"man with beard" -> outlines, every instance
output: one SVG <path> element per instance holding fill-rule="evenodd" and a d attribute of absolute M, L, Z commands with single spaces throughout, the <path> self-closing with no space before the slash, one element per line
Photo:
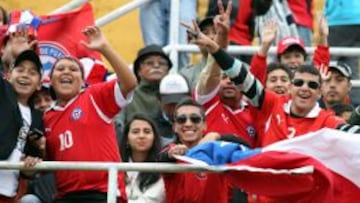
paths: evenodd
<path fill-rule="evenodd" d="M 255 137 L 254 121 L 251 115 L 249 107 L 246 101 L 242 99 L 242 94 L 236 87 L 229 77 L 224 74 L 220 74 L 223 78 L 217 77 L 217 84 L 213 85 L 204 77 L 200 77 L 199 85 L 197 87 L 195 95 L 196 101 L 203 105 L 206 110 L 206 114 L 207 132 L 217 132 L 226 134 L 228 133 L 234 134 L 246 141 L 250 146 L 254 147 L 256 142 Z M 215 77 L 210 78 L 215 80 Z M 216 86 L 213 89 L 212 86 Z"/>
<path fill-rule="evenodd" d="M 251 114 L 247 104 L 242 98 L 242 93 L 238 91 L 235 85 L 226 75 L 221 73 L 220 69 L 212 66 L 206 66 L 206 68 L 201 72 L 198 84 L 195 90 L 195 100 L 202 105 L 203 105 L 206 110 L 206 114 L 207 132 L 216 132 L 224 134 L 234 134 L 248 143 L 251 147 L 255 147 L 255 135 L 256 135 Z M 214 39 L 222 45 L 222 47 L 227 47 L 227 35 L 229 28 L 229 18 L 231 10 L 231 6 L 227 6 L 226 11 L 224 9 L 220 4 L 220 13 L 215 18 L 214 22 L 214 27 L 217 28 L 215 35 L 210 37 L 205 34 L 208 39 Z M 204 48 L 208 53 L 207 46 L 199 46 Z M 208 58 L 208 62 L 213 60 L 212 57 Z M 248 66 L 244 63 L 241 63 L 242 66 Z"/>
<path fill-rule="evenodd" d="M 159 115 L 161 111 L 159 97 L 159 87 L 161 79 L 167 74 L 172 66 L 172 64 L 169 58 L 163 51 L 161 47 L 157 45 L 149 45 L 140 50 L 136 59 L 134 63 L 134 72 L 138 81 L 138 85 L 135 89 L 133 95 L 133 99 L 120 114 L 118 114 L 115 120 L 115 124 L 118 138 L 120 138 L 122 134 L 122 128 L 131 116 L 135 113 L 140 112 L 145 114 L 154 120 Z"/>
<path fill-rule="evenodd" d="M 329 109 L 335 104 L 345 104 L 349 103 L 349 93 L 352 87 L 351 82 L 351 78 L 352 72 L 350 67 L 346 64 L 342 62 L 338 61 L 331 61 L 329 67 L 330 77 L 324 80 L 322 87 L 322 98 L 321 102 L 322 102 L 324 108 Z"/>

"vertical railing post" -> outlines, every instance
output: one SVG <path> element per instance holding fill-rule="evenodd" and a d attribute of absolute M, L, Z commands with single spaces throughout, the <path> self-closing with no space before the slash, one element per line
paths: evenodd
<path fill-rule="evenodd" d="M 179 60 L 177 47 L 179 43 L 180 17 L 180 0 L 171 0 L 170 21 L 169 31 L 170 39 L 170 44 L 169 42 L 170 48 L 170 58 L 173 63 L 172 71 L 177 72 L 178 70 Z M 187 11 L 182 11 L 185 12 Z"/>
<path fill-rule="evenodd" d="M 118 176 L 118 172 L 116 167 L 111 165 L 108 171 L 108 185 L 107 202 L 110 203 L 116 203 L 117 194 L 118 188 L 118 181 L 117 183 Z"/>

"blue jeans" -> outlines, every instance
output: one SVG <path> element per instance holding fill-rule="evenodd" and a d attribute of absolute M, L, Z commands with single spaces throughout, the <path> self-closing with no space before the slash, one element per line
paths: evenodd
<path fill-rule="evenodd" d="M 169 36 L 171 0 L 153 0 L 148 3 L 144 4 L 140 8 L 140 22 L 143 39 L 146 46 L 152 44 L 157 44 L 163 46 L 169 44 Z M 196 10 L 197 2 L 196 0 L 180 0 L 180 22 L 185 22 L 191 24 L 192 20 L 196 19 L 197 14 Z M 187 36 L 186 29 L 182 26 L 179 25 L 179 44 L 187 44 Z M 188 66 L 189 58 L 187 53 L 181 53 L 179 56 L 179 67 L 183 67 Z"/>

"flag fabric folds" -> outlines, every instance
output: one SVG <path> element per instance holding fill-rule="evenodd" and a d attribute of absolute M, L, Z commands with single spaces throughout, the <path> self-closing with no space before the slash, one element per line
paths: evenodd
<path fill-rule="evenodd" d="M 6 35 L 12 32 L 19 30 L 24 26 L 27 30 L 29 35 L 32 39 L 38 39 L 38 44 L 37 49 L 39 49 L 40 58 L 43 64 L 43 68 L 44 72 L 43 77 L 43 81 L 49 81 L 48 76 L 55 61 L 61 57 L 71 55 L 81 60 L 86 74 L 85 77 L 87 84 L 92 84 L 105 81 L 108 72 L 101 60 L 101 55 L 97 52 L 84 47 L 78 42 L 87 40 L 81 31 L 88 26 L 94 25 L 94 17 L 92 7 L 89 2 L 80 8 L 72 11 L 56 14 L 38 16 L 28 10 L 15 10 L 11 12 L 9 20 L 9 26 L 2 26 L 0 29 L 0 41 L 2 42 Z M 6 33 L 1 30 L 5 28 L 7 31 Z"/>
<path fill-rule="evenodd" d="M 85 79 L 88 84 L 92 84 L 104 81 L 107 75 L 107 71 L 103 63 L 101 63 L 101 57 L 99 53 L 88 49 L 84 47 L 79 43 L 81 40 L 86 41 L 86 38 L 81 31 L 88 26 L 94 25 L 94 17 L 92 7 L 89 2 L 82 7 L 76 10 L 68 12 L 50 15 L 45 15 L 41 16 L 41 24 L 38 30 L 38 34 L 40 53 L 40 57 L 42 61 L 45 74 L 50 72 L 52 66 L 57 59 L 63 56 L 68 55 L 74 56 L 87 62 L 83 64 L 86 75 Z"/>
<path fill-rule="evenodd" d="M 351 134 L 331 129 L 323 129 L 321 130 L 291 139 L 278 142 L 261 149 L 252 149 L 232 143 L 216 142 L 210 142 L 199 145 L 189 150 L 185 158 L 180 156 L 180 159 L 190 162 L 196 163 L 201 162 L 221 168 L 225 171 L 224 176 L 235 186 L 241 188 L 247 192 L 254 194 L 266 196 L 269 202 L 350 202 L 360 202 L 360 136 L 355 134 Z"/>

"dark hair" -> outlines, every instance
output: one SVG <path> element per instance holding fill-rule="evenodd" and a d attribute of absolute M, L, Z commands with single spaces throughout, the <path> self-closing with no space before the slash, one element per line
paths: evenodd
<path fill-rule="evenodd" d="M 133 121 L 137 120 L 141 120 L 146 122 L 149 123 L 153 131 L 154 135 L 154 141 L 152 147 L 151 147 L 147 157 L 144 162 L 155 162 L 156 160 L 157 154 L 160 152 L 161 146 L 160 134 L 154 121 L 145 115 L 141 113 L 135 113 L 126 124 L 124 127 L 123 135 L 121 139 L 120 145 L 120 149 L 122 161 L 127 162 L 128 162 L 131 155 L 131 149 L 128 144 L 128 137 L 130 129 L 130 127 Z M 139 176 L 140 181 L 139 182 L 139 187 L 142 192 L 147 187 L 153 184 L 160 179 L 160 174 L 155 172 L 140 172 L 138 178 Z"/>
<path fill-rule="evenodd" d="M 0 6 L 0 11 L 2 14 L 3 22 L 4 26 L 6 24 L 8 24 L 8 17 L 7 12 L 4 7 Z"/>
<path fill-rule="evenodd" d="M 85 76 L 84 67 L 80 61 L 79 60 L 79 59 L 73 56 L 66 55 L 68 56 L 64 56 L 60 58 L 55 61 L 50 72 L 49 77 L 51 78 L 55 67 L 58 63 L 59 62 L 63 60 L 66 60 L 74 62 L 79 66 L 82 76 L 82 80 L 83 78 L 85 81 Z"/>
<path fill-rule="evenodd" d="M 335 115 L 340 116 L 341 116 L 342 113 L 347 112 L 352 112 L 354 110 L 353 106 L 352 106 L 348 104 L 337 103 L 333 105 L 332 104 L 331 109 L 334 111 Z"/>
<path fill-rule="evenodd" d="M 272 72 L 276 70 L 283 70 L 288 76 L 290 80 L 292 79 L 293 75 L 291 71 L 285 64 L 279 63 L 270 63 L 269 65 L 268 63 L 267 70 L 267 76 Z"/>
<path fill-rule="evenodd" d="M 186 97 L 184 98 L 178 102 L 179 103 L 175 106 L 174 115 L 175 117 L 177 113 L 177 111 L 178 109 L 183 106 L 193 106 L 199 108 L 201 116 L 204 118 L 205 118 L 205 112 L 204 107 L 197 102 L 193 100 L 193 99 L 189 97 Z"/>
<path fill-rule="evenodd" d="M 322 80 L 321 75 L 318 69 L 316 68 L 312 65 L 303 65 L 299 66 L 295 71 L 294 74 L 294 77 L 296 73 L 309 73 L 309 74 L 317 76 L 319 79 L 319 83 L 322 84 Z"/>

